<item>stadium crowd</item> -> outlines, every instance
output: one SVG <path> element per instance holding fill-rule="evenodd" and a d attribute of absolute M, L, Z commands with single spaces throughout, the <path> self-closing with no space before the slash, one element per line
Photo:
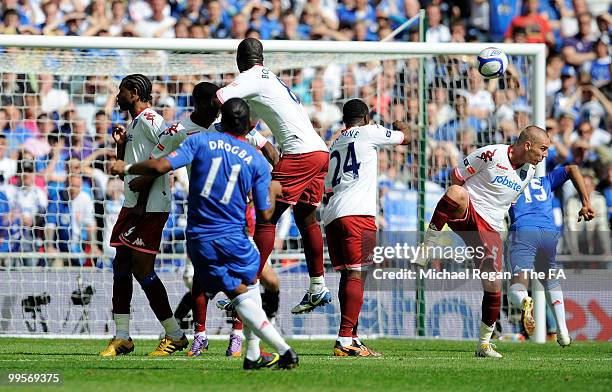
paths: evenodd
<path fill-rule="evenodd" d="M 591 222 L 575 223 L 576 196 L 571 185 L 563 189 L 557 199 L 558 222 L 567 231 L 565 250 L 570 253 L 609 254 L 612 213 L 612 98 L 610 42 L 612 4 L 601 0 L 532 0 L 518 1 L 490 0 L 383 0 L 379 2 L 364 0 L 221 0 L 151 1 L 56 0 L 3 0 L 1 7 L 0 34 L 18 34 L 190 38 L 243 38 L 250 36 L 263 39 L 373 41 L 381 40 L 425 7 L 428 24 L 426 42 L 484 42 L 547 43 L 548 51 L 546 70 L 547 126 L 552 142 L 547 168 L 572 162 L 582 167 L 598 218 Z M 0 96 L 0 252 L 69 252 L 113 255 L 107 241 L 122 203 L 122 182 L 105 174 L 114 159 L 114 147 L 110 132 L 112 123 L 126 121 L 114 106 L 118 80 L 107 76 L 74 77 L 1 73 Z M 396 119 L 407 120 L 415 129 L 411 146 L 381 151 L 379 158 L 381 192 L 379 226 L 381 230 L 416 230 L 415 191 L 418 167 L 418 61 L 410 60 L 284 71 L 280 76 L 305 106 L 320 136 L 330 144 L 341 127 L 341 103 L 358 96 L 369 104 L 374 120 L 389 126 Z M 488 143 L 510 143 L 533 118 L 530 103 L 530 71 L 526 59 L 516 56 L 503 79 L 487 82 L 461 57 L 432 58 L 427 65 L 428 190 L 432 206 L 450 180 L 450 169 L 475 147 Z M 153 106 L 172 124 L 189 113 L 191 88 L 203 75 L 156 77 Z M 183 252 L 186 188 L 184 179 L 176 176 L 173 187 L 175 204 L 164 234 L 163 253 Z M 278 249 L 291 245 L 297 232 L 288 215 L 278 232 Z M 410 25 L 391 39 L 398 41 L 419 41 L 416 25 Z M 221 85 L 232 79 L 231 75 L 217 75 L 210 78 Z M 51 261 L 25 258 L 18 263 L 33 265 Z M 75 256 L 71 265 L 89 264 L 89 258 Z M 0 260 L 8 265 L 15 260 Z"/>

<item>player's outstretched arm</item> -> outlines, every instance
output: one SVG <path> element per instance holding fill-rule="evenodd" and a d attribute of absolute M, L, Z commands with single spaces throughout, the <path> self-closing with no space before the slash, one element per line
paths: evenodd
<path fill-rule="evenodd" d="M 410 143 L 411 141 L 411 137 L 412 137 L 410 128 L 408 124 L 402 121 L 397 120 L 399 121 L 395 121 L 392 125 L 394 129 L 399 131 L 403 133 L 404 137 L 403 141 L 402 141 L 401 145 L 406 145 Z"/>
<path fill-rule="evenodd" d="M 174 169 L 168 159 L 164 158 L 160 158 L 156 159 L 151 159 L 126 166 L 124 161 L 116 161 L 111 170 L 111 174 L 116 175 L 140 175 L 159 176 L 165 174 Z"/>
<path fill-rule="evenodd" d="M 590 203 L 590 197 L 587 191 L 583 176 L 582 175 L 578 166 L 576 165 L 569 165 L 565 167 L 565 168 L 568 173 L 571 180 L 578 193 L 583 207 L 581 209 L 578 214 L 578 221 L 579 223 L 583 217 L 586 222 L 592 220 L 595 216 L 595 212 L 592 207 Z"/>

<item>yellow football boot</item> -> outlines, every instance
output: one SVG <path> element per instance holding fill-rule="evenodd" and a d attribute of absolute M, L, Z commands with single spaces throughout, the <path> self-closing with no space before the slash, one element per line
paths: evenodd
<path fill-rule="evenodd" d="M 189 341 L 184 334 L 179 340 L 175 340 L 170 337 L 166 335 L 160 342 L 156 349 L 147 355 L 156 357 L 159 356 L 168 356 L 172 354 L 177 351 L 181 351 L 188 347 Z"/>
<path fill-rule="evenodd" d="M 109 357 L 128 354 L 134 351 L 134 345 L 131 338 L 127 340 L 114 337 L 109 341 L 107 348 L 99 353 L 99 355 L 105 357 Z"/>

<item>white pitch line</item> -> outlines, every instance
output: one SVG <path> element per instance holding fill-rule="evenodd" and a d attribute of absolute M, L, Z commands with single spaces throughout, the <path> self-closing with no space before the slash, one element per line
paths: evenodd
<path fill-rule="evenodd" d="M 209 362 L 207 359 L 215 360 L 215 362 L 232 361 L 231 359 L 225 359 L 221 357 L 217 357 L 196 359 L 185 357 L 155 358 L 125 357 L 117 358 L 95 359 L 99 363 L 111 363 L 119 361 L 180 361 Z M 611 361 L 612 358 L 594 358 L 590 357 L 572 358 L 550 357 L 516 358 L 504 357 L 503 361 L 510 361 L 514 362 L 525 361 L 583 361 L 592 362 Z M 0 359 L 0 362 L 69 362 L 65 359 L 55 358 L 42 358 L 38 359 L 28 358 L 21 358 L 19 359 Z M 408 356 L 403 357 L 406 361 L 413 360 L 421 361 L 426 360 L 466 360 L 466 357 L 441 357 L 437 356 L 425 357 L 413 357 Z M 331 357 L 318 358 L 318 360 L 343 361 L 346 359 L 342 359 Z M 366 360 L 372 360 L 381 361 L 386 358 L 371 358 Z M 396 359 L 401 357 L 394 356 L 392 357 L 386 357 Z M 473 358 L 477 360 L 487 360 L 482 358 Z M 77 360 L 82 361 L 83 357 Z"/>

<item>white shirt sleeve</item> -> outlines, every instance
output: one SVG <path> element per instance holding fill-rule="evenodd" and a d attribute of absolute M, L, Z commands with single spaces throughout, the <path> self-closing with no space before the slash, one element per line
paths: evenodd
<path fill-rule="evenodd" d="M 232 98 L 238 98 L 247 99 L 255 97 L 260 93 L 259 89 L 260 85 L 257 80 L 249 75 L 247 70 L 245 73 L 241 73 L 233 82 L 217 91 L 217 97 L 221 103 L 223 103 Z M 255 70 L 250 72 L 256 72 Z"/>
<path fill-rule="evenodd" d="M 404 139 L 404 134 L 401 132 L 388 129 L 379 125 L 372 125 L 365 128 L 368 133 L 368 140 L 372 142 L 375 146 L 392 145 L 398 145 L 402 143 Z"/>
<path fill-rule="evenodd" d="M 164 131 L 159 139 L 159 142 L 153 150 L 151 154 L 154 158 L 161 158 L 174 151 L 178 148 L 181 143 L 185 140 L 187 136 L 182 125 L 178 124 L 173 124 Z"/>
<path fill-rule="evenodd" d="M 489 156 L 493 150 L 491 150 L 491 146 L 486 146 L 475 150 L 462 160 L 454 170 L 455 175 L 460 179 L 464 181 L 468 178 L 474 175 L 488 166 L 487 162 L 493 160 L 493 156 L 489 157 Z"/>
<path fill-rule="evenodd" d="M 260 149 L 264 147 L 267 143 L 268 142 L 267 138 L 266 138 L 254 128 L 245 136 L 247 140 L 252 146 Z"/>

